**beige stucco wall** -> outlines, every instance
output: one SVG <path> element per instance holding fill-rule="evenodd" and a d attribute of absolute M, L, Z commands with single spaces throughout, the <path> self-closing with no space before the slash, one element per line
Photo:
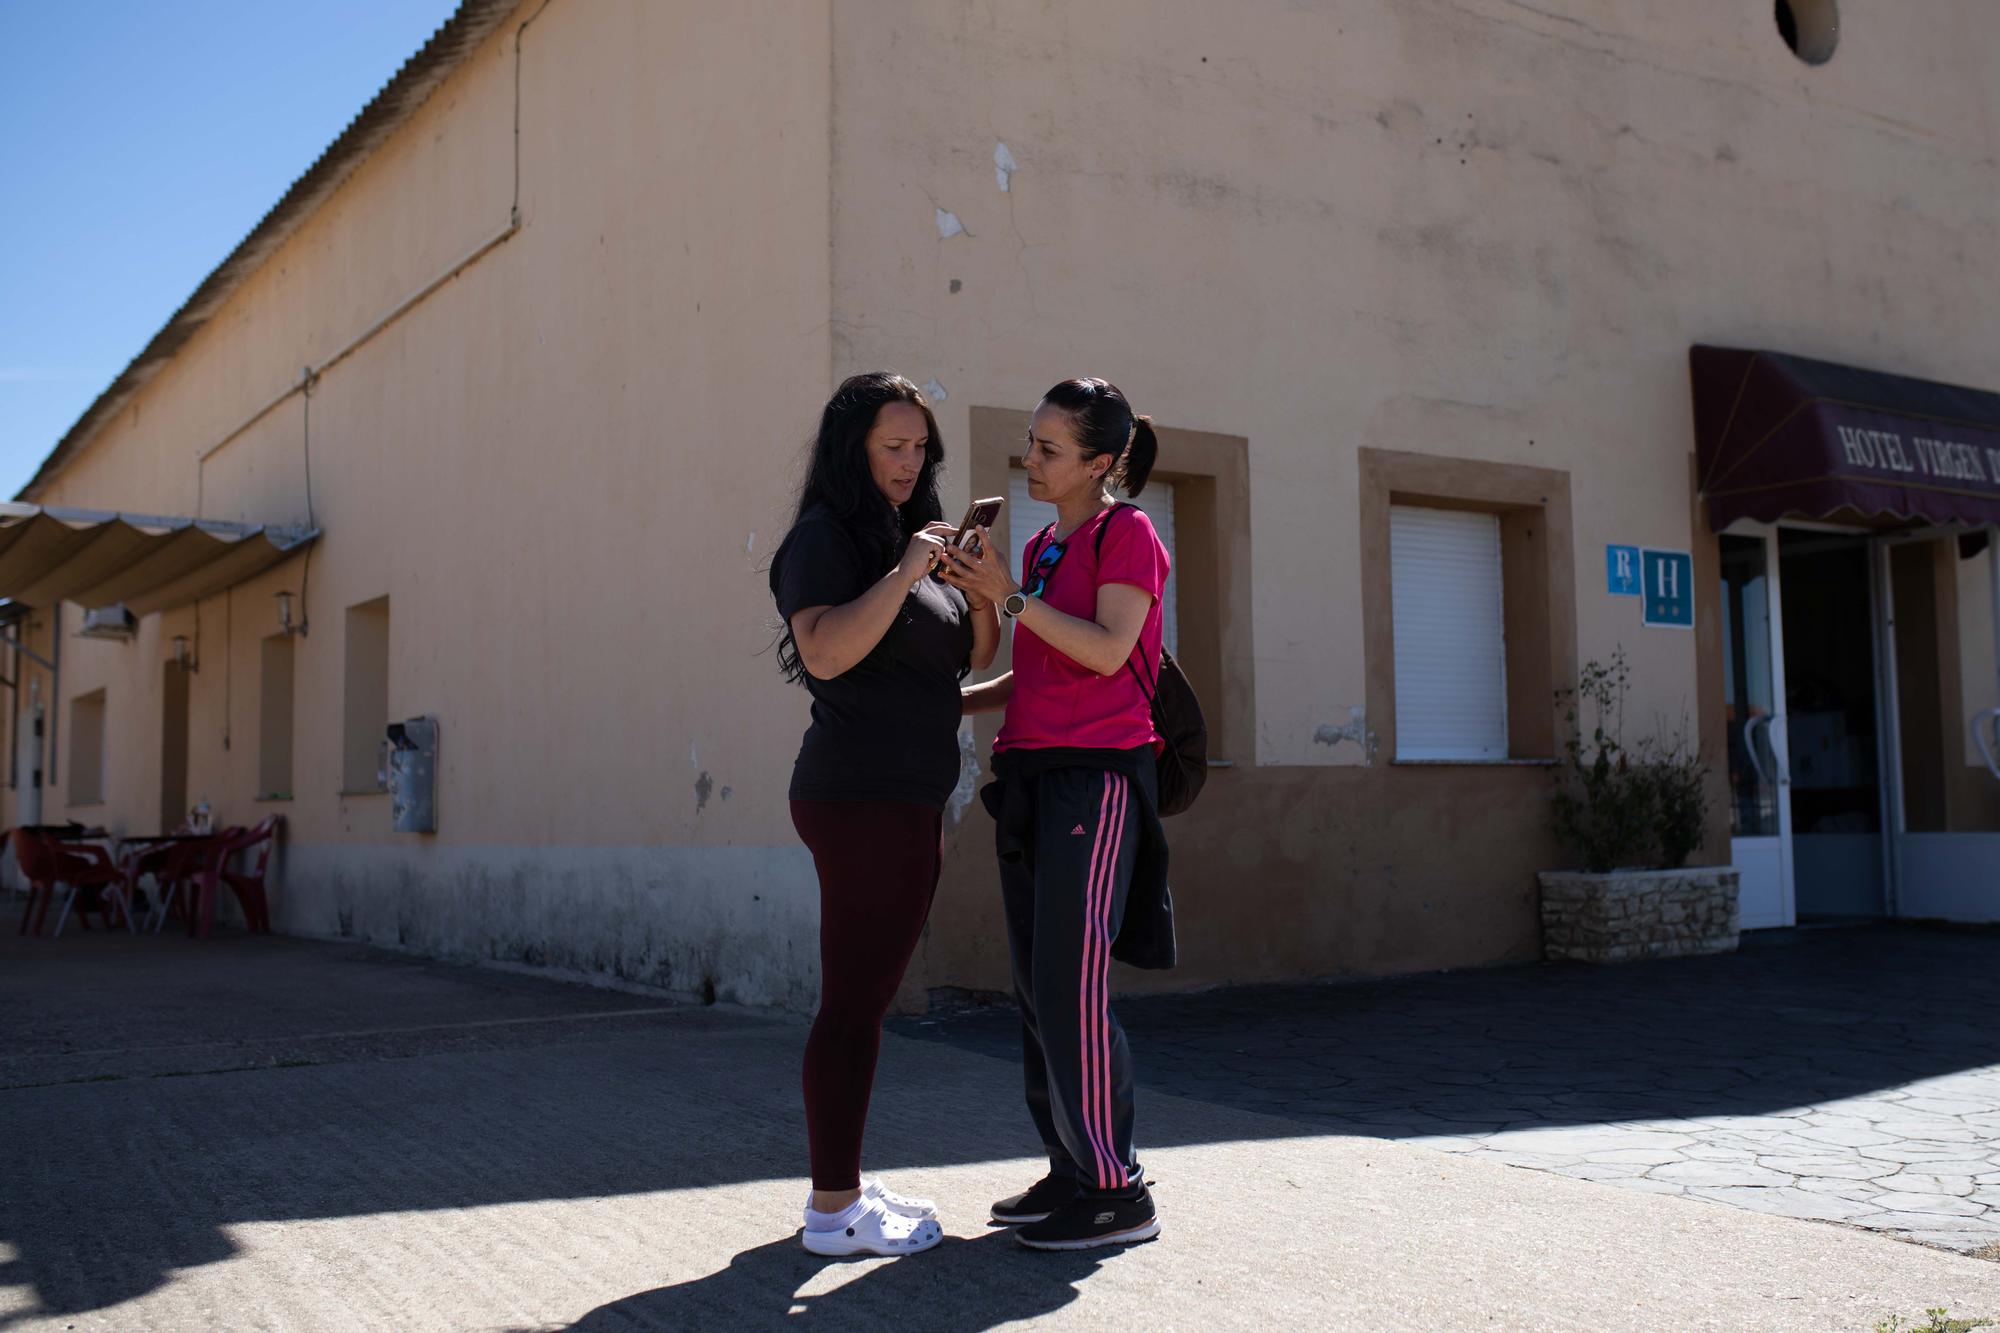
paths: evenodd
<path fill-rule="evenodd" d="M 1364 699 L 1357 633 L 1356 446 L 1409 449 L 1571 470 L 1583 555 L 1611 542 L 1688 547 L 1686 347 L 1695 340 L 1771 347 L 1950 380 L 1985 383 L 2000 318 L 1990 155 L 2000 60 L 1977 5 L 1941 4 L 1919 25 L 1854 14 L 1833 63 L 1809 70 L 1784 48 L 1764 11 L 1732 3 L 1563 5 L 1561 16 L 1499 1 L 1273 4 L 1202 8 L 841 4 L 836 13 L 836 370 L 885 362 L 946 384 L 955 435 L 967 404 L 1026 405 L 1061 375 L 1105 373 L 1162 422 L 1250 437 L 1257 558 L 1259 763 L 1354 763 L 1358 749 L 1314 747 L 1313 730 Z M 1582 653 L 1632 647 L 1643 706 L 1692 708 L 1693 637 L 1639 629 L 1636 603 L 1604 596 L 1600 560 L 1578 557 Z M 970 234 L 938 240 L 932 205 L 953 209 Z M 999 192 L 991 154 L 1002 140 L 1021 167 Z"/>
<path fill-rule="evenodd" d="M 509 221 L 518 16 L 442 87 L 43 495 L 44 501 L 279 522 L 305 519 L 304 437 L 312 442 L 311 637 L 299 645 L 297 737 L 282 926 L 629 976 L 684 989 L 805 1005 L 815 989 L 813 882 L 782 799 L 806 701 L 775 679 L 763 576 L 821 399 L 839 376 L 880 365 L 943 384 L 949 509 L 968 498 L 970 408 L 1025 409 L 1060 376 L 1107 374 L 1164 425 L 1248 440 L 1256 737 L 1175 833 L 1190 964 L 1169 985 L 1457 965 L 1533 956 L 1532 870 L 1549 859 L 1534 775 L 1368 768 L 1359 744 L 1323 740 L 1367 700 L 1362 629 L 1357 450 L 1365 446 L 1559 470 L 1571 476 L 1578 654 L 1632 654 L 1636 719 L 1695 712 L 1697 636 L 1639 628 L 1637 602 L 1603 594 L 1603 545 L 1692 546 L 1686 346 L 1695 340 L 1771 348 L 1989 386 L 2000 282 L 1991 164 L 2000 55 L 1977 0 L 1938 0 L 1917 24 L 1853 2 L 1834 62 L 1809 70 L 1782 47 L 1764 7 L 1721 0 L 1528 7 L 1499 0 L 1369 0 L 1193 6 L 826 0 L 719 6 L 647 0 L 552 0 L 520 42 L 520 230 L 323 376 L 309 402 L 295 395 L 201 466 L 195 460 L 243 420 Z M 426 840 L 390 834 L 384 796 L 339 797 L 342 611 L 383 594 L 392 600 L 390 712 L 443 718 L 442 832 Z M 300 560 L 202 605 L 190 785 L 233 823 L 255 819 L 257 640 L 277 627 L 272 593 L 301 585 Z M 133 830 L 157 819 L 160 662 L 195 608 L 146 621 L 135 644 L 65 643 L 64 698 L 104 685 L 117 757 L 100 819 Z M 939 912 L 907 990 L 1002 984 L 982 815 L 956 826 Z M 1003 141 L 1020 168 L 1001 191 L 992 154 Z M 940 239 L 939 207 L 966 229 Z"/>
<path fill-rule="evenodd" d="M 1360 446 L 1567 470 L 1573 481 L 1579 656 L 1631 655 L 1635 721 L 1695 714 L 1697 636 L 1640 627 L 1638 602 L 1604 594 L 1603 545 L 1692 546 L 1687 348 L 1694 341 L 1764 346 L 1947 380 L 1988 383 L 1999 279 L 1990 162 L 2000 59 L 1977 5 L 1941 4 L 1916 25 L 1853 7 L 1835 61 L 1810 70 L 1782 46 L 1765 8 L 1723 3 L 1529 7 L 1492 0 L 1191 7 L 912 3 L 835 6 L 835 373 L 885 363 L 946 385 L 945 431 L 961 439 L 971 405 L 1025 409 L 1060 376 L 1105 374 L 1163 424 L 1248 437 L 1255 574 L 1256 750 L 1254 764 L 1302 772 L 1291 780 L 1216 773 L 1221 794 L 1176 824 L 1177 900 L 1203 931 L 1176 984 L 1397 969 L 1418 956 L 1378 940 L 1422 937 L 1429 966 L 1534 956 L 1532 870 L 1552 853 L 1511 775 L 1486 784 L 1487 808 L 1521 808 L 1511 837 L 1469 825 L 1458 775 L 1358 771 L 1317 798 L 1366 818 L 1408 818 L 1408 841 L 1316 840 L 1310 875 L 1279 851 L 1308 767 L 1361 765 L 1361 746 L 1314 743 L 1367 698 L 1359 615 L 1365 550 L 1355 536 Z M 1000 984 L 991 884 L 966 851 L 966 886 L 950 883 L 905 999 L 934 984 Z M 1432 837 L 1454 843 L 1483 874 L 1414 871 Z M 1002 193 L 992 157 L 1002 141 L 1019 167 Z M 952 210 L 966 234 L 940 239 L 934 208 Z M 1303 873 L 1307 902 L 1353 903 L 1354 911 L 1298 910 Z"/>
<path fill-rule="evenodd" d="M 202 605 L 189 789 L 235 823 L 281 808 L 290 822 L 280 926 L 624 972 L 689 991 L 716 983 L 748 998 L 798 1002 L 811 973 L 811 868 L 783 819 L 781 770 L 799 731 L 769 660 L 762 574 L 791 482 L 789 463 L 816 414 L 828 377 L 828 27 L 823 10 L 793 1 L 725 6 L 555 2 L 527 29 L 521 58 L 521 230 L 323 376 L 309 402 L 314 517 L 327 534 L 311 555 L 308 638 L 298 646 L 294 801 L 255 806 L 258 639 L 278 629 L 274 591 L 301 588 L 300 559 Z M 516 21 L 509 23 L 269 262 L 41 500 L 266 522 L 304 520 L 305 400 L 295 396 L 200 467 L 196 456 L 510 220 Z M 343 609 L 387 594 L 391 601 L 390 714 L 442 717 L 441 833 L 429 840 L 391 835 L 385 795 L 340 796 Z M 147 621 L 135 644 L 64 643 L 64 697 L 107 685 L 118 761 L 107 805 L 80 815 L 131 831 L 157 820 L 159 676 L 165 636 L 193 631 L 191 608 Z"/>

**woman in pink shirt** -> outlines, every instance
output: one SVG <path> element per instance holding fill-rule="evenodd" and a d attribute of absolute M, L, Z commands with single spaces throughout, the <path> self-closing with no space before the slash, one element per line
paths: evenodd
<path fill-rule="evenodd" d="M 1024 461 L 1032 497 L 1054 504 L 1059 518 L 1027 544 L 1018 582 L 990 534 L 981 533 L 987 559 L 947 547 L 942 562 L 946 579 L 973 599 L 994 603 L 1016 625 L 1011 673 L 964 691 L 966 712 L 1006 710 L 993 761 L 997 781 L 982 794 L 999 823 L 998 846 L 1016 994 L 1024 1019 L 1024 1078 L 1029 1109 L 1049 1155 L 1050 1174 L 1030 1189 L 993 1205 L 995 1220 L 1020 1225 L 1019 1241 L 1037 1249 L 1080 1249 L 1149 1239 L 1158 1234 L 1157 1216 L 1133 1150 L 1133 1086 L 1127 1041 L 1108 1004 L 1108 966 L 1130 901 L 1165 897 L 1165 843 L 1157 820 L 1156 746 L 1150 694 L 1161 660 L 1163 590 L 1170 558 L 1145 513 L 1112 497 L 1114 485 L 1134 497 L 1142 491 L 1158 454 L 1155 433 L 1115 386 L 1102 379 L 1074 379 L 1051 388 L 1032 418 Z"/>

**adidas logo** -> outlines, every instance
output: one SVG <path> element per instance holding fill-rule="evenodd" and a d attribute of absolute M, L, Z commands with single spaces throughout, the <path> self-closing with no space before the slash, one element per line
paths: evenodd
<path fill-rule="evenodd" d="M 1087 836 L 1085 828 L 1079 823 L 1072 831 L 1072 836 Z"/>

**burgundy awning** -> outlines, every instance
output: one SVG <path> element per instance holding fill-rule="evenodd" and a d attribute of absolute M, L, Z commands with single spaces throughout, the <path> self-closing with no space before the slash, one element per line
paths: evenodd
<path fill-rule="evenodd" d="M 1712 529 L 1718 532 L 1740 517 L 1764 521 L 1856 514 L 1865 519 L 1980 527 L 2000 523 L 2000 394 L 1832 364 L 1784 354 L 1696 345 L 1689 351 L 1699 469 Z"/>

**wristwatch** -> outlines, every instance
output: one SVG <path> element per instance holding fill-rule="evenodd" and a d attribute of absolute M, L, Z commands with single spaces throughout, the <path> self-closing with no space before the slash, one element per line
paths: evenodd
<path fill-rule="evenodd" d="M 1028 600 L 1024 593 L 1018 590 L 1005 598 L 1000 604 L 1000 611 L 1009 618 L 1019 617 L 1025 610 Z"/>

